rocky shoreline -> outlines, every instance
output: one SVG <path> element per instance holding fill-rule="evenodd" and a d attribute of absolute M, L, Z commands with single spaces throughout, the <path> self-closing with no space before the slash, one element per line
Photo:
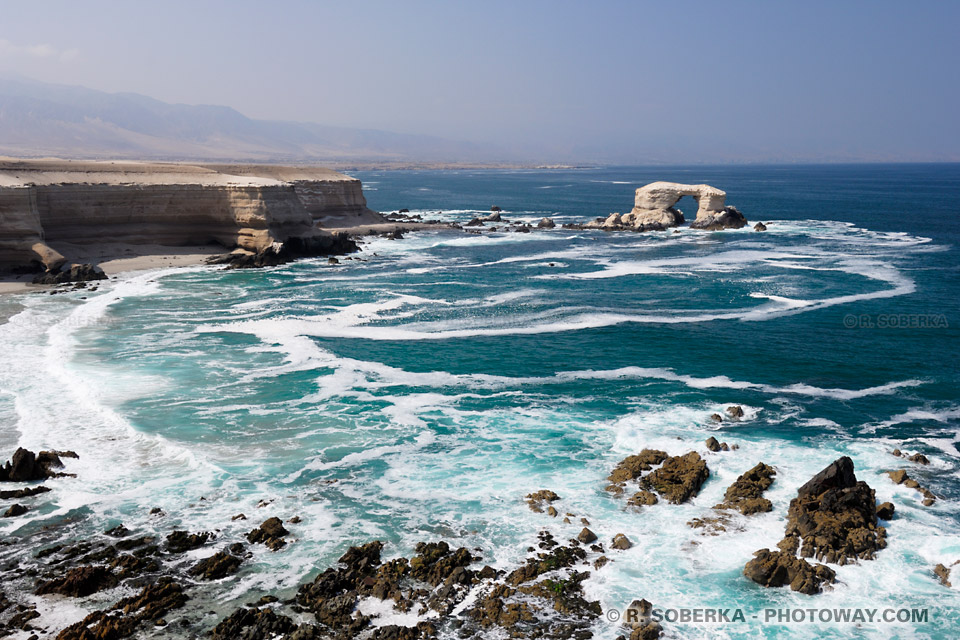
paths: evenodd
<path fill-rule="evenodd" d="M 216 531 L 192 531 L 173 525 L 165 535 L 145 534 L 118 524 L 96 536 L 77 539 L 54 523 L 45 527 L 29 556 L 9 557 L 0 568 L 0 638 L 18 631 L 59 640 L 117 639 L 154 634 L 160 630 L 188 637 L 306 640 L 323 638 L 393 640 L 414 640 L 452 633 L 461 638 L 485 638 L 494 632 L 516 638 L 590 639 L 603 619 L 602 603 L 588 599 L 584 586 L 624 551 L 644 542 L 622 532 L 600 541 L 588 517 L 566 512 L 561 518 L 572 534 L 565 542 L 547 529 L 540 530 L 521 563 L 498 570 L 484 563 L 484 549 L 458 547 L 443 539 L 418 542 L 412 555 L 399 556 L 382 540 L 357 541 L 335 563 L 290 591 L 263 596 L 213 620 L 205 612 L 205 589 L 230 585 L 258 547 L 267 553 L 283 553 L 295 540 L 300 517 L 267 518 L 239 538 Z M 873 488 L 856 478 L 852 459 L 842 456 L 798 488 L 785 516 L 785 535 L 775 550 L 761 549 L 744 561 L 743 577 L 765 587 L 783 587 L 813 596 L 831 588 L 838 576 L 833 566 L 871 561 L 886 548 L 886 532 L 895 510 L 891 503 L 876 504 Z M 620 461 L 605 480 L 595 482 L 626 510 L 669 509 L 694 499 L 710 476 L 709 461 L 695 451 L 673 456 L 661 450 L 645 449 Z M 0 484 L 15 487 L 0 493 L 1 499 L 12 502 L 3 517 L 16 518 L 28 513 L 49 489 L 42 482 L 57 476 L 80 482 L 64 461 L 78 456 L 70 451 L 31 452 L 20 448 L 0 471 Z M 745 516 L 773 511 L 773 504 L 762 495 L 777 479 L 776 467 L 760 462 L 737 477 L 711 515 L 687 523 L 703 535 L 737 535 L 730 514 Z M 84 617 L 60 628 L 51 628 L 27 593 L 36 597 L 78 600 L 111 593 L 132 595 L 107 599 Z M 629 605 L 641 613 L 622 629 L 623 640 L 653 640 L 665 632 L 658 621 L 650 619 L 651 602 L 640 598 Z M 539 489 L 523 497 L 532 512 L 560 520 L 562 497 L 550 489 Z M 407 624 L 383 624 L 376 619 L 384 607 L 404 616 Z M 932 568 L 930 577 L 949 587 L 952 563 Z M 709 455 L 723 456 L 737 445 L 723 447 L 711 436 L 704 444 Z M 6 539 L 1 546 L 21 549 L 26 540 Z M 149 517 L 162 520 L 166 514 L 154 508 Z M 930 461 L 922 456 L 909 458 L 915 465 Z M 210 550 L 202 559 L 189 552 Z M 658 594 L 639 594 L 654 600 Z"/>

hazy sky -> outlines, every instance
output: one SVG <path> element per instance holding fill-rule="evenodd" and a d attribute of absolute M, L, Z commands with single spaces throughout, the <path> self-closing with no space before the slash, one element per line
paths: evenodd
<path fill-rule="evenodd" d="M 761 2 L 627 2 L 497 1 L 472 2 L 282 2 L 205 1 L 111 2 L 70 0 L 58 2 L 5 2 L 0 5 L 0 71 L 110 91 L 131 91 L 173 102 L 229 105 L 254 118 L 299 120 L 488 142 L 538 157 L 655 160 L 960 159 L 960 2 Z"/>

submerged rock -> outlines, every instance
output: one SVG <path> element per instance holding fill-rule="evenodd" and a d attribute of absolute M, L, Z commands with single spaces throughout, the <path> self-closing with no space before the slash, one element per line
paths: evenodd
<path fill-rule="evenodd" d="M 533 493 L 527 494 L 526 498 L 529 508 L 533 511 L 538 513 L 543 512 L 543 507 L 544 503 L 550 503 L 560 499 L 560 496 L 551 490 L 544 489 Z"/>
<path fill-rule="evenodd" d="M 758 222 L 758 223 L 754 225 L 754 231 L 759 232 L 765 231 L 767 230 L 767 226 L 763 223 L 762 222 Z"/>
<path fill-rule="evenodd" d="M 915 489 L 923 495 L 922 505 L 926 506 L 932 506 L 936 500 L 936 496 L 928 489 L 922 486 L 914 479 L 909 476 L 906 471 L 902 470 L 888 471 L 887 474 L 895 484 L 902 484 L 909 488 Z"/>

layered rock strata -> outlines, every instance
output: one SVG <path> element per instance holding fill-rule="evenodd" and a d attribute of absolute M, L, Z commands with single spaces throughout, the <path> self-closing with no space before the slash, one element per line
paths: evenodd
<path fill-rule="evenodd" d="M 326 169 L 247 165 L 197 165 L 52 161 L 0 161 L 0 269 L 42 268 L 52 272 L 61 270 L 67 261 L 51 246 L 59 243 L 90 244 L 106 242 L 174 246 L 215 244 L 259 253 L 295 238 L 312 239 L 331 235 L 321 228 L 385 222 L 383 217 L 367 208 L 359 180 Z M 337 244 L 310 240 L 299 244 L 322 247 Z"/>

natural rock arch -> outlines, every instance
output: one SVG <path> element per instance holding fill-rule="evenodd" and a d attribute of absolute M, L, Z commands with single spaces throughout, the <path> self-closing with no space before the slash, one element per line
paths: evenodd
<path fill-rule="evenodd" d="M 726 192 L 706 184 L 692 185 L 659 181 L 644 186 L 636 190 L 634 207 L 631 212 L 623 215 L 612 214 L 598 226 L 602 228 L 613 229 L 656 230 L 679 226 L 685 222 L 683 213 L 674 207 L 683 196 L 691 196 L 698 202 L 698 210 L 695 220 L 690 224 L 691 228 L 710 230 L 744 227 L 747 223 L 743 214 L 733 207 L 725 206 Z"/>

